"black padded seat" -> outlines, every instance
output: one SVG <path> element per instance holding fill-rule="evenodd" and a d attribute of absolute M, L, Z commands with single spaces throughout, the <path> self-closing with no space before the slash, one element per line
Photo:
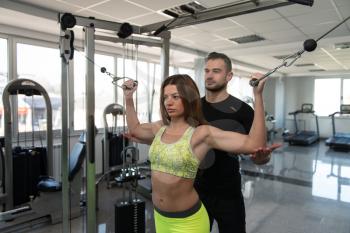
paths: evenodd
<path fill-rule="evenodd" d="M 56 192 L 61 190 L 62 188 L 62 187 L 61 183 L 57 181 L 52 177 L 43 177 L 39 183 L 38 183 L 37 187 L 39 192 Z"/>
<path fill-rule="evenodd" d="M 86 150 L 85 145 L 85 143 L 80 140 L 73 147 L 73 148 L 69 157 L 69 173 L 68 177 L 69 181 L 72 181 L 81 168 L 84 160 Z M 38 191 L 41 192 L 53 192 L 60 191 L 62 188 L 62 184 L 54 179 L 53 177 L 52 177 L 45 176 L 40 178 L 40 182 L 37 185 Z"/>
<path fill-rule="evenodd" d="M 85 154 L 85 144 L 80 142 L 79 142 L 75 144 L 72 150 L 71 154 L 69 158 L 69 175 L 68 177 L 69 181 L 72 181 L 81 168 L 84 160 Z"/>

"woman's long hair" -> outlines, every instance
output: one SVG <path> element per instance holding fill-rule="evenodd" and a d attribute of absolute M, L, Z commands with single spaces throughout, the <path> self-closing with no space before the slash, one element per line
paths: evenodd
<path fill-rule="evenodd" d="M 181 99 L 184 106 L 184 118 L 187 123 L 193 127 L 195 127 L 199 125 L 208 124 L 206 120 L 204 119 L 201 107 L 201 103 L 200 96 L 198 88 L 196 84 L 190 76 L 185 74 L 178 74 L 167 77 L 163 82 L 161 86 L 160 103 L 160 108 L 161 112 L 162 120 L 165 125 L 169 125 L 170 121 L 170 118 L 167 113 L 164 103 L 164 88 L 168 85 L 175 85 L 179 94 Z"/>

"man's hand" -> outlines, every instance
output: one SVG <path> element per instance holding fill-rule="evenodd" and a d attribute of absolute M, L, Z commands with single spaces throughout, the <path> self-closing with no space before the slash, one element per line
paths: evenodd
<path fill-rule="evenodd" d="M 251 160 L 255 163 L 255 164 L 260 165 L 266 164 L 270 160 L 271 156 L 271 152 L 276 149 L 283 145 L 281 144 L 272 144 L 271 146 L 267 147 L 262 147 L 255 149 L 255 152 L 250 155 Z"/>

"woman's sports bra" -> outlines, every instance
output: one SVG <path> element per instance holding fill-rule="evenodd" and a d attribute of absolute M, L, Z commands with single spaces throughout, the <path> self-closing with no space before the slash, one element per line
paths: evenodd
<path fill-rule="evenodd" d="M 196 175 L 199 164 L 199 160 L 194 154 L 190 143 L 194 128 L 192 127 L 187 128 L 181 138 L 177 141 L 173 143 L 168 144 L 161 141 L 161 137 L 167 127 L 163 125 L 157 133 L 150 147 L 149 153 L 149 157 L 151 164 L 151 169 L 159 171 L 180 177 L 194 179 Z"/>

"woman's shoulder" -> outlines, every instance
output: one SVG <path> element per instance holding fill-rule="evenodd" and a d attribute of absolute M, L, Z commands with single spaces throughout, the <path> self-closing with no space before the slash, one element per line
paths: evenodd
<path fill-rule="evenodd" d="M 209 143 L 210 137 L 210 131 L 213 127 L 209 125 L 201 125 L 196 127 L 192 136 L 191 143 L 192 147 L 197 155 L 203 154 L 203 156 L 206 152 L 201 153 L 196 149 L 201 148 L 199 151 L 203 151 L 201 150 L 207 151 Z"/>
<path fill-rule="evenodd" d="M 202 138 L 209 134 L 211 127 L 210 125 L 199 125 L 201 126 L 197 126 L 194 130 L 193 136 L 195 137 L 199 137 Z"/>
<path fill-rule="evenodd" d="M 153 122 L 151 123 L 152 131 L 154 135 L 164 126 L 165 126 L 161 120 L 159 121 Z"/>

